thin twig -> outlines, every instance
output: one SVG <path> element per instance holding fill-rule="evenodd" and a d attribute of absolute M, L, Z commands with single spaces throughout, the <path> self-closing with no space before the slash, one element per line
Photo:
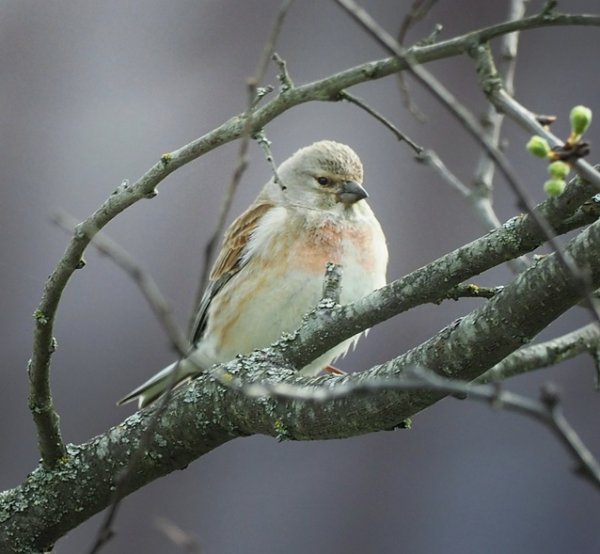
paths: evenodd
<path fill-rule="evenodd" d="M 407 143 L 416 154 L 415 159 L 419 162 L 434 169 L 440 176 L 463 196 L 469 197 L 470 193 L 469 189 L 450 171 L 438 155 L 432 150 L 423 148 L 398 129 L 397 127 L 381 114 L 372 108 L 363 100 L 345 91 L 341 91 L 340 96 L 342 99 L 350 102 L 358 106 L 382 124 L 394 134 L 399 141 Z"/>
<path fill-rule="evenodd" d="M 253 138 L 256 140 L 262 149 L 266 160 L 270 165 L 273 176 L 274 182 L 280 186 L 280 187 L 285 188 L 285 184 L 281 180 L 278 173 L 277 165 L 275 162 L 274 157 L 271 150 L 271 141 L 267 137 L 264 129 L 262 129 L 255 133 Z"/>
<path fill-rule="evenodd" d="M 528 132 L 541 136 L 547 140 L 552 147 L 564 147 L 564 142 L 556 136 L 545 126 L 540 123 L 536 114 L 530 111 L 511 96 L 503 87 L 496 70 L 491 51 L 488 45 L 482 45 L 471 51 L 476 63 L 480 81 L 488 99 L 495 107 Z M 579 159 L 571 163 L 573 167 L 578 174 L 588 182 L 592 184 L 600 191 L 600 172 L 584 159 Z"/>
<path fill-rule="evenodd" d="M 558 395 L 549 387 L 544 388 L 539 401 L 503 390 L 495 385 L 478 385 L 443 377 L 433 372 L 420 367 L 413 367 L 404 371 L 401 377 L 372 378 L 358 382 L 349 382 L 343 377 L 332 378 L 321 386 L 308 386 L 285 383 L 262 382 L 258 383 L 245 383 L 237 378 L 231 381 L 231 386 L 237 387 L 247 395 L 259 398 L 296 399 L 321 403 L 345 398 L 352 394 L 369 394 L 376 391 L 403 391 L 426 390 L 447 395 L 453 395 L 485 402 L 495 408 L 519 413 L 530 417 L 546 425 L 557 437 L 577 463 L 576 474 L 585 477 L 600 490 L 600 465 L 592 454 L 566 419 L 560 408 Z"/>
<path fill-rule="evenodd" d="M 416 23 L 425 18 L 437 0 L 414 0 L 407 14 L 402 21 L 397 37 L 398 44 L 404 45 L 405 39 L 409 29 Z M 403 71 L 397 75 L 399 89 L 402 97 L 404 106 L 419 122 L 424 122 L 427 118 L 414 102 L 411 95 Z M 432 35 L 434 39 L 441 30 L 441 26 L 437 25 Z M 431 39 L 426 42 L 430 43 Z"/>
<path fill-rule="evenodd" d="M 585 352 L 594 353 L 600 346 L 600 330 L 597 324 L 593 322 L 564 335 L 535 345 L 527 346 L 515 351 L 474 381 L 481 384 L 503 381 L 509 378 L 533 371 L 551 366 Z"/>
<path fill-rule="evenodd" d="M 411 148 L 418 157 L 423 153 L 423 148 L 417 144 L 407 135 L 399 130 L 397 127 L 381 114 L 369 106 L 365 101 L 358 97 L 351 94 L 344 90 L 340 92 L 340 98 L 356 105 L 369 114 L 381 123 L 393 133 L 399 141 L 404 142 L 411 147 Z"/>
<path fill-rule="evenodd" d="M 420 162 L 436 171 L 441 178 L 455 190 L 464 197 L 468 197 L 470 191 L 466 185 L 449 169 L 435 151 L 428 149 L 423 151 L 421 155 L 415 159 Z"/>

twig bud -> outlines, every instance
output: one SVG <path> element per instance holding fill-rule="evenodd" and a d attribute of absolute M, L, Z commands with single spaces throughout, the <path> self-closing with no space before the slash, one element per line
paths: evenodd
<path fill-rule="evenodd" d="M 565 180 L 554 178 L 549 180 L 544 183 L 544 189 L 546 193 L 550 196 L 555 197 L 559 196 L 564 191 L 566 184 Z"/>
<path fill-rule="evenodd" d="M 554 161 L 548 165 L 548 171 L 552 178 L 561 180 L 565 180 L 570 170 L 570 165 L 562 161 Z"/>
<path fill-rule="evenodd" d="M 534 155 L 541 158 L 546 158 L 551 151 L 550 147 L 546 139 L 536 135 L 533 135 L 527 144 L 526 147 L 529 152 Z"/>
<path fill-rule="evenodd" d="M 592 113 L 591 109 L 582 105 L 573 107 L 570 113 L 570 121 L 573 135 L 580 136 L 586 132 L 590 125 L 592 120 Z"/>

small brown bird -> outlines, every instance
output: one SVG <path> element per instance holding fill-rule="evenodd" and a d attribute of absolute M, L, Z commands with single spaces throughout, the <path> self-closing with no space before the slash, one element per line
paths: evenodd
<path fill-rule="evenodd" d="M 321 298 L 324 273 L 327 261 L 343 266 L 340 302 L 344 304 L 355 301 L 385 284 L 388 255 L 386 240 L 380 225 L 366 201 L 367 193 L 362 186 L 363 168 L 360 159 L 350 147 L 333 141 L 320 141 L 301 149 L 280 165 L 278 172 L 279 181 L 272 177 L 247 210 L 236 219 L 226 232 L 221 250 L 210 275 L 210 280 L 199 307 L 192 340 L 195 349 L 191 355 L 193 363 L 181 361 L 178 370 L 181 382 L 216 364 L 270 345 L 285 332 L 292 332 L 300 327 L 303 316 L 317 305 Z M 162 395 L 169 383 L 169 377 L 176 364 L 172 364 L 124 397 L 119 404 L 138 399 L 140 408 Z M 315 375 L 342 354 L 358 339 L 359 335 L 344 341 L 300 370 L 303 375 Z"/>

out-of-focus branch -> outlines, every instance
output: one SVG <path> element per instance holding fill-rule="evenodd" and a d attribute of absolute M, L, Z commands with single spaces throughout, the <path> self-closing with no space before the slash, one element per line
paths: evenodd
<path fill-rule="evenodd" d="M 203 554 L 203 551 L 195 537 L 182 529 L 170 520 L 162 517 L 158 517 L 154 519 L 156 527 L 183 552 L 187 552 L 190 554 Z"/>
<path fill-rule="evenodd" d="M 151 276 L 136 264 L 132 257 L 117 244 L 105 235 L 98 233 L 93 237 L 93 244 L 100 253 L 110 259 L 128 275 L 140 289 L 170 342 L 174 350 L 180 359 L 188 355 L 190 347 L 188 342 L 180 331 L 173 318 L 168 304 Z M 138 466 L 141 458 L 151 444 L 158 419 L 164 412 L 169 401 L 172 389 L 178 380 L 177 366 L 172 373 L 165 393 L 162 397 L 151 419 L 141 435 L 138 447 L 129 458 L 127 466 L 116 476 L 112 496 L 112 502 L 96 535 L 90 554 L 96 554 L 114 535 L 112 525 L 129 479 Z M 54 222 L 63 229 L 70 232 L 73 228 L 77 229 L 77 220 L 64 214 L 57 214 L 54 218 Z"/>
<path fill-rule="evenodd" d="M 504 81 L 505 89 L 512 95 L 514 91 L 514 76 L 516 67 L 519 33 L 515 32 L 502 36 L 501 45 L 502 58 L 505 62 Z M 493 162 L 487 154 L 483 154 L 480 160 L 475 174 L 473 196 L 489 199 L 493 186 L 493 181 L 495 166 Z M 483 119 L 485 132 L 492 143 L 500 147 L 500 135 L 503 119 L 503 115 L 496 110 L 494 106 L 490 105 Z M 521 19 L 524 15 L 528 0 L 511 0 L 509 12 L 509 20 Z M 498 227 L 499 221 L 493 219 L 487 221 L 488 228 Z"/>
<path fill-rule="evenodd" d="M 476 169 L 473 181 L 473 186 L 470 190 L 469 197 L 475 213 L 487 230 L 500 226 L 500 222 L 493 208 L 493 182 L 495 170 L 494 162 L 487 153 L 483 153 Z M 512 95 L 514 90 L 514 80 L 517 58 L 519 32 L 513 32 L 502 37 L 500 46 L 504 65 L 504 85 L 507 91 Z M 491 103 L 482 119 L 483 130 L 491 142 L 500 148 L 501 132 L 503 120 L 503 114 L 499 113 Z M 520 20 L 524 15 L 528 0 L 511 0 L 508 20 Z M 528 266 L 528 260 L 524 258 L 518 258 L 509 262 L 509 266 L 516 272 L 524 271 Z"/>
<path fill-rule="evenodd" d="M 345 100 L 356 105 L 382 124 L 395 135 L 400 142 L 405 142 L 416 154 L 415 158 L 418 162 L 428 166 L 438 173 L 442 179 L 463 196 L 468 198 L 470 195 L 470 191 L 450 170 L 433 150 L 423 148 L 395 126 L 391 121 L 368 105 L 365 101 L 345 91 L 341 91 L 340 97 Z"/>
<path fill-rule="evenodd" d="M 181 357 L 186 356 L 189 350 L 189 344 L 175 322 L 168 304 L 155 282 L 149 274 L 141 268 L 127 252 L 107 236 L 101 233 L 96 233 L 92 243 L 99 253 L 109 258 L 128 275 L 141 291 L 157 319 L 176 354 Z M 78 233 L 78 220 L 64 213 L 58 213 L 52 219 L 55 224 L 67 232 Z"/>
<path fill-rule="evenodd" d="M 407 14 L 404 18 L 400 26 L 397 36 L 397 42 L 404 47 L 406 36 L 410 28 L 420 21 L 425 18 L 437 0 L 414 0 Z M 409 90 L 404 73 L 398 73 L 398 83 L 404 106 L 417 120 L 422 122 L 426 120 L 425 116 L 414 102 Z M 429 43 L 433 41 L 437 35 L 441 30 L 441 26 L 437 24 L 430 38 L 424 40 Z M 418 43 L 423 45 L 423 42 Z"/>

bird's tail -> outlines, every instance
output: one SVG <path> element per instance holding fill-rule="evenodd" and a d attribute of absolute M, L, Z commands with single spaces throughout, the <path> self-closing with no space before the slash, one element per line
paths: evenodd
<path fill-rule="evenodd" d="M 174 386 L 178 386 L 199 373 L 197 366 L 188 360 L 181 360 L 168 366 L 156 374 L 148 380 L 133 390 L 116 403 L 121 405 L 138 399 L 138 408 L 140 409 L 150 404 L 164 394 L 169 387 L 172 379 L 175 379 Z M 178 373 L 173 377 L 173 372 Z"/>

